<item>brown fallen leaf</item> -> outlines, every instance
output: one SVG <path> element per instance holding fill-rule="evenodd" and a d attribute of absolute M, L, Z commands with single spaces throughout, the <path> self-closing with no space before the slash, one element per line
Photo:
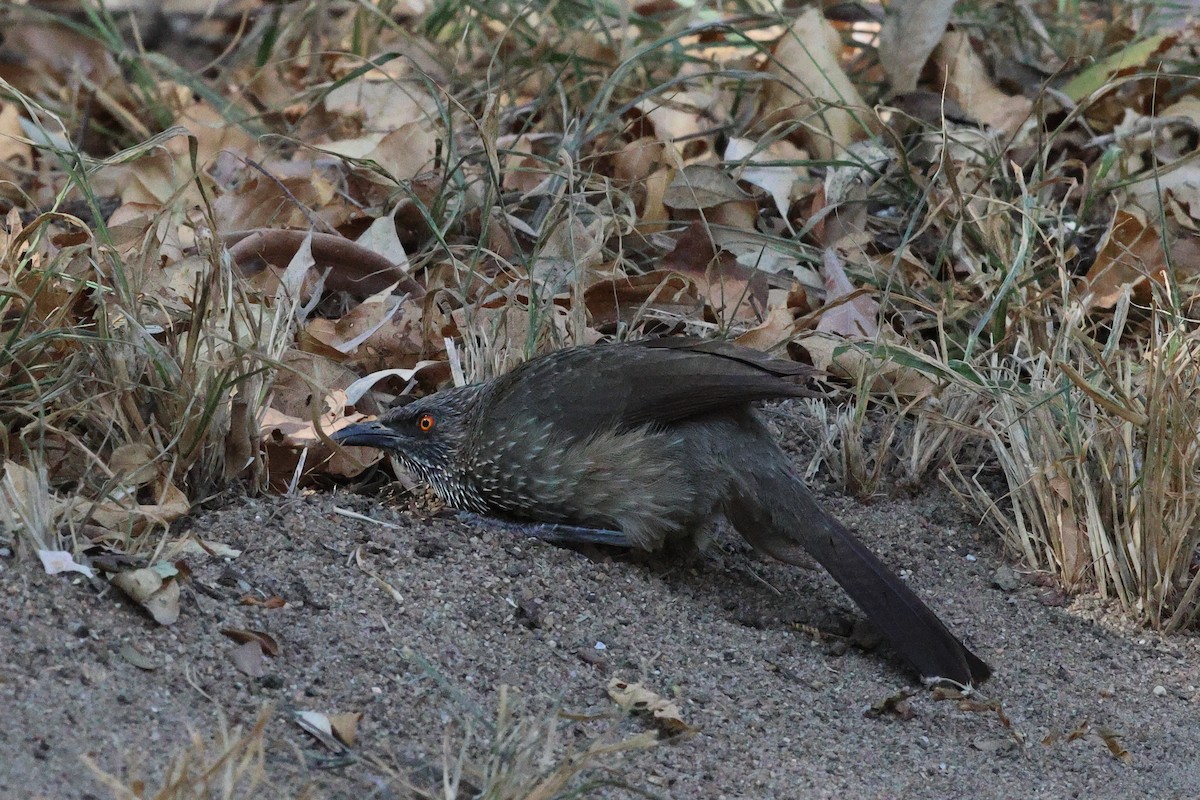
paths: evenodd
<path fill-rule="evenodd" d="M 1012 728 L 1012 721 L 1005 713 L 999 700 L 993 699 L 983 699 L 972 696 L 968 697 L 963 696 L 957 704 L 960 710 L 976 713 L 994 713 L 1005 728 Z"/>
<path fill-rule="evenodd" d="M 1106 726 L 1100 725 L 1095 729 L 1097 734 L 1105 744 L 1114 758 L 1128 765 L 1132 763 L 1132 756 L 1123 746 L 1120 740 L 1120 735 L 1114 730 Z"/>
<path fill-rule="evenodd" d="M 236 669 L 250 677 L 263 677 L 266 673 L 265 659 L 262 647 L 257 640 L 252 639 L 247 641 L 230 652 L 230 658 Z"/>
<path fill-rule="evenodd" d="M 1121 210 L 1117 212 L 1103 239 L 1098 253 L 1087 274 L 1081 299 L 1087 308 L 1111 309 L 1125 292 L 1131 292 L 1139 302 L 1146 303 L 1150 297 L 1148 281 L 1163 283 L 1166 276 L 1167 261 L 1158 227 L 1143 220 L 1140 215 Z"/>
<path fill-rule="evenodd" d="M 236 642 L 243 644 L 250 641 L 258 642 L 264 654 L 273 657 L 279 656 L 280 650 L 279 644 L 275 639 L 265 632 L 247 629 L 222 629 L 220 633 Z"/>
<path fill-rule="evenodd" d="M 391 260 L 356 242 L 334 234 L 287 229 L 259 229 L 226 234 L 223 239 L 233 258 L 245 274 L 253 274 L 261 269 L 256 260 L 279 266 L 288 265 L 310 234 L 312 254 L 317 270 L 330 269 L 325 285 L 332 290 L 345 291 L 356 297 L 368 297 L 396 283 L 400 291 L 416 298 L 424 295 L 424 288 Z"/>
<path fill-rule="evenodd" d="M 240 598 L 238 602 L 242 605 L 256 606 L 271 609 L 278 609 L 286 607 L 287 601 L 277 595 L 273 595 L 264 599 L 248 595 Z"/>
<path fill-rule="evenodd" d="M 357 742 L 357 727 L 364 714 L 360 712 L 345 712 L 327 716 L 333 736 L 346 745 L 352 748 Z"/>
<path fill-rule="evenodd" d="M 881 718 L 885 716 L 893 716 L 905 721 L 911 720 L 917 716 L 916 712 L 909 701 L 915 692 L 908 690 L 903 690 L 894 694 L 876 701 L 864 712 L 864 716 L 870 718 Z"/>
<path fill-rule="evenodd" d="M 853 141 L 868 132 L 864 127 L 877 128 L 875 115 L 861 113 L 866 105 L 854 84 L 843 70 L 839 57 L 842 47 L 839 34 L 825 18 L 820 8 L 812 6 L 802 11 L 790 24 L 775 49 L 767 70 L 776 80 L 768 85 L 762 107 L 763 125 L 770 125 L 786 120 L 799 122 L 803 127 L 805 147 L 818 160 L 831 160 Z"/>

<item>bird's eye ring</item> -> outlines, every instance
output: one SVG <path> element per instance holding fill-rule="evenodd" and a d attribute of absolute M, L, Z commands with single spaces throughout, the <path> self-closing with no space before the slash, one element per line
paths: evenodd
<path fill-rule="evenodd" d="M 417 425 L 420 431 L 425 432 L 431 431 L 435 426 L 435 420 L 433 416 L 429 414 L 423 414 L 418 420 Z"/>

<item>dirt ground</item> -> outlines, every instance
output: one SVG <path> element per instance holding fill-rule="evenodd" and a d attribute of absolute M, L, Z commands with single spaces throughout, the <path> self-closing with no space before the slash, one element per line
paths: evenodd
<path fill-rule="evenodd" d="M 162 628 L 104 582 L 75 575 L 46 576 L 31 563 L 0 559 L 0 699 L 8 722 L 0 727 L 0 798 L 103 798 L 111 794 L 80 761 L 83 753 L 114 774 L 142 776 L 156 789 L 170 756 L 188 742 L 190 729 L 209 736 L 221 710 L 232 724 L 250 725 L 265 703 L 276 709 L 266 731 L 266 797 L 365 798 L 407 797 L 384 767 L 429 764 L 435 779 L 457 753 L 462 718 L 495 719 L 502 685 L 532 721 L 560 710 L 587 718 L 569 723 L 561 743 L 581 749 L 592 735 L 631 736 L 650 727 L 644 719 L 616 716 L 605 685 L 615 675 L 676 699 L 684 721 L 700 731 L 653 748 L 604 756 L 590 777 L 611 782 L 588 796 L 687 798 L 1200 798 L 1200 640 L 1194 636 L 1164 638 L 1131 626 L 1092 597 L 1064 605 L 1061 595 L 1025 575 L 1013 586 L 995 577 L 1004 563 L 992 534 L 971 523 L 939 489 L 919 498 L 861 504 L 830 493 L 826 504 L 892 564 L 996 672 L 980 696 L 999 703 L 1003 714 L 942 699 L 921 688 L 886 651 L 847 646 L 843 638 L 859 615 L 826 574 L 770 563 L 731 541 L 718 553 L 674 563 L 619 553 L 560 549 L 485 523 L 419 515 L 344 491 L 244 501 L 192 518 L 184 530 L 242 550 L 237 558 L 190 557 L 181 618 Z M 290 720 L 292 710 L 363 713 L 353 754 L 379 757 L 338 760 Z M 280 646 L 261 677 L 248 677 L 233 665 L 234 643 L 221 630 L 236 628 L 266 631 Z M 864 715 L 871 705 L 911 688 L 910 714 Z M 283 607 L 242 602 L 247 597 L 285 599 Z M 1114 756 L 1108 744 L 1128 751 L 1128 763 Z"/>

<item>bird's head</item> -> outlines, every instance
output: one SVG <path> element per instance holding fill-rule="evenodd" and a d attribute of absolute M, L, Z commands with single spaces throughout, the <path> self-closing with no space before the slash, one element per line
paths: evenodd
<path fill-rule="evenodd" d="M 470 413 L 477 387 L 470 386 L 442 391 L 402 406 L 391 408 L 374 421 L 354 424 L 330 434 L 332 440 L 342 445 L 375 447 L 391 453 L 407 468 L 426 481 L 438 485 L 459 460 L 458 454 L 466 438 Z"/>

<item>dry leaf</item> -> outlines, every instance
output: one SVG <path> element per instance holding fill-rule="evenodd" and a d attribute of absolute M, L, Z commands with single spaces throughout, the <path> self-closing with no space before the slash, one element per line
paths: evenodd
<path fill-rule="evenodd" d="M 323 713 L 311 711 L 296 711 L 294 717 L 295 722 L 304 730 L 316 739 L 328 749 L 336 753 L 346 753 L 347 747 L 333 734 L 333 727 L 329 717 Z"/>
<path fill-rule="evenodd" d="M 893 716 L 905 722 L 916 717 L 916 712 L 909 700 L 915 693 L 910 690 L 904 690 L 876 701 L 863 715 L 869 718 L 878 718 L 886 716 Z"/>
<path fill-rule="evenodd" d="M 739 178 L 762 188 L 771 196 L 780 215 L 786 218 L 790 209 L 796 184 L 807 179 L 806 153 L 785 140 L 775 140 L 763 145 L 749 139 L 730 137 L 723 157 L 726 162 L 742 162 L 742 166 L 736 167 L 733 173 Z"/>
<path fill-rule="evenodd" d="M 865 113 L 866 106 L 856 88 L 842 69 L 838 56 L 841 49 L 841 38 L 817 6 L 809 6 L 795 19 L 784 33 L 766 70 L 777 80 L 768 85 L 760 114 L 768 126 L 782 119 L 792 120 L 816 129 L 804 135 L 806 148 L 818 160 L 832 160 L 853 141 L 871 133 L 876 126 L 873 115 Z M 863 129 L 865 120 L 872 129 Z"/>
<path fill-rule="evenodd" d="M 1163 283 L 1168 260 L 1162 248 L 1160 235 L 1156 227 L 1144 221 L 1136 214 L 1118 210 L 1100 246 L 1098 254 L 1086 276 L 1083 293 L 1080 299 L 1085 308 L 1112 308 L 1125 291 L 1133 292 L 1141 303 L 1149 300 L 1147 281 L 1152 280 Z"/>
<path fill-rule="evenodd" d="M 221 634 L 232 640 L 242 644 L 252 641 L 258 642 L 262 653 L 273 658 L 279 656 L 280 648 L 276 640 L 268 634 L 262 631 L 243 629 L 222 629 Z"/>
<path fill-rule="evenodd" d="M 122 478 L 125 484 L 135 486 L 143 486 L 149 483 L 157 477 L 157 472 L 154 464 L 157 454 L 154 448 L 148 444 L 139 442 L 131 442 L 120 446 L 114 450 L 109 460 L 109 466 L 114 474 Z"/>
<path fill-rule="evenodd" d="M 971 119 L 984 123 L 1008 134 L 1015 133 L 1031 113 L 1032 102 L 1022 95 L 1007 95 L 995 86 L 981 57 L 975 52 L 969 36 L 960 32 L 950 32 L 945 35 L 935 54 L 940 74 L 945 75 L 945 94 L 959 105 Z"/>
<path fill-rule="evenodd" d="M 854 295 L 858 292 L 845 272 L 843 263 L 837 252 L 831 248 L 826 248 L 822 254 L 826 292 L 826 305 L 819 318 L 817 328 L 819 332 L 836 334 L 849 338 L 873 339 L 879 334 L 878 324 L 879 304 L 866 294 Z"/>
<path fill-rule="evenodd" d="M 230 651 L 230 658 L 236 669 L 246 675 L 255 678 L 263 677 L 267 673 L 263 649 L 259 642 L 251 639 Z"/>
<path fill-rule="evenodd" d="M 945 32 L 954 6 L 954 0 L 908 0 L 900 3 L 888 4 L 886 17 L 880 32 L 879 51 L 880 62 L 889 78 L 894 92 L 906 92 L 916 88 L 918 78 L 925 63 Z"/>
<path fill-rule="evenodd" d="M 657 725 L 669 736 L 692 733 L 697 730 L 682 721 L 680 711 L 674 702 L 665 699 L 644 687 L 639 683 L 629 683 L 615 677 L 609 680 L 608 689 L 609 696 L 625 710 L 632 713 L 649 713 Z"/>
<path fill-rule="evenodd" d="M 349 747 L 353 747 L 357 740 L 357 727 L 363 716 L 362 712 L 345 712 L 327 716 L 332 734 L 340 741 Z"/>
<path fill-rule="evenodd" d="M 177 570 L 167 562 L 158 562 L 155 566 L 119 573 L 110 577 L 110 581 L 132 599 L 144 607 L 160 625 L 170 625 L 177 621 L 180 613 L 180 591 L 178 583 L 174 578 Z"/>
<path fill-rule="evenodd" d="M 90 578 L 94 576 L 94 572 L 89 566 L 77 563 L 70 552 L 62 551 L 38 550 L 38 554 L 46 573 L 50 575 L 66 572 L 78 572 Z"/>
<path fill-rule="evenodd" d="M 749 199 L 748 195 L 738 187 L 736 182 L 722 170 L 708 165 L 694 164 L 686 167 L 681 171 L 677 172 L 675 178 L 664 195 L 663 202 L 669 208 L 685 210 L 698 210 L 711 209 L 724 203 L 745 201 Z"/>

